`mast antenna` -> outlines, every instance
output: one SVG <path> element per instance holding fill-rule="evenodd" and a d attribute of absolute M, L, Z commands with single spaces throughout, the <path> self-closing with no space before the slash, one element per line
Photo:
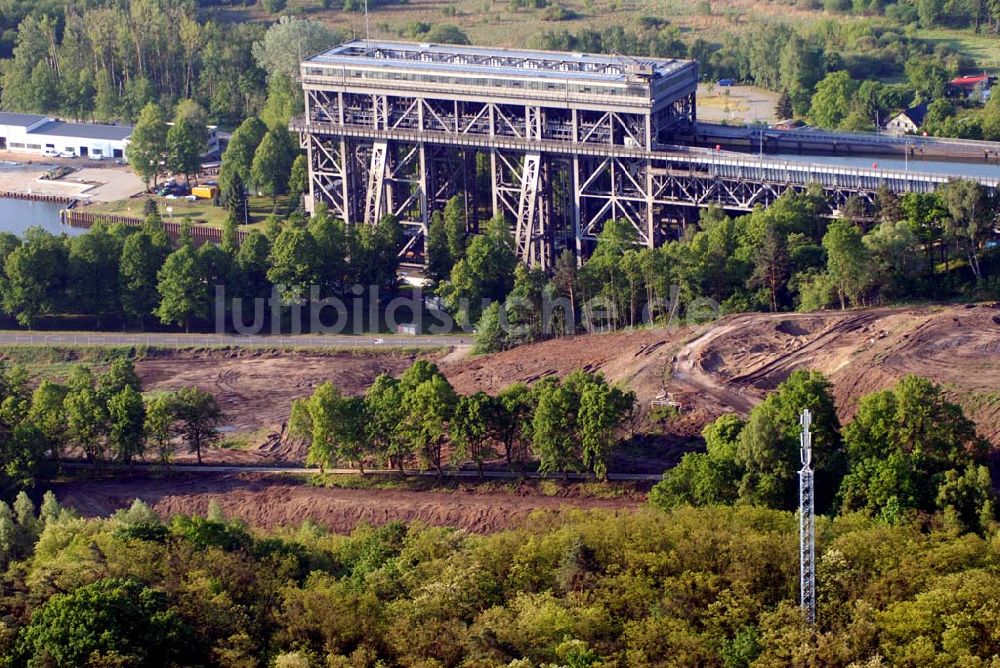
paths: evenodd
<path fill-rule="evenodd" d="M 815 527 L 813 470 L 811 466 L 812 448 L 812 436 L 811 432 L 812 414 L 808 409 L 803 409 L 800 418 L 801 431 L 800 440 L 800 453 L 802 468 L 799 472 L 800 482 L 800 506 L 799 510 L 800 530 L 800 605 L 807 622 L 814 625 L 816 617 L 815 562 Z"/>

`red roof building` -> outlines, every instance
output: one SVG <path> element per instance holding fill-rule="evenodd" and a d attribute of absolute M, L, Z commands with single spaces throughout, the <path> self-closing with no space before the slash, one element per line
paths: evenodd
<path fill-rule="evenodd" d="M 993 83 L 994 77 L 984 74 L 980 75 L 957 77 L 950 82 L 951 86 L 962 88 L 971 89 L 981 85 L 988 87 Z"/>

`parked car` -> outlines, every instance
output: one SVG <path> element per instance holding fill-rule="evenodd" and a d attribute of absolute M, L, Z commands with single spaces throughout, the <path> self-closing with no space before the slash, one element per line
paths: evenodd
<path fill-rule="evenodd" d="M 717 86 L 724 87 L 730 87 L 734 85 L 734 80 L 727 78 L 723 78 L 725 79 L 721 79 L 717 82 Z"/>
<path fill-rule="evenodd" d="M 157 195 L 162 197 L 173 196 L 185 196 L 190 194 L 190 189 L 185 185 L 169 182 L 157 190 Z"/>
<path fill-rule="evenodd" d="M 71 151 L 64 151 L 59 154 L 59 157 L 64 158 L 76 158 L 77 156 L 75 152 Z"/>
<path fill-rule="evenodd" d="M 56 149 L 52 148 L 46 148 L 43 152 L 44 157 L 59 157 L 60 153 Z"/>
<path fill-rule="evenodd" d="M 88 157 L 90 160 L 99 161 L 103 160 L 103 156 L 100 154 L 91 153 Z"/>

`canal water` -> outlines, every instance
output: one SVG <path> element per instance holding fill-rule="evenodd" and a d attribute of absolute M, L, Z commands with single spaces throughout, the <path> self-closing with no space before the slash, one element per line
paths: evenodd
<path fill-rule="evenodd" d="M 83 229 L 71 228 L 60 223 L 59 212 L 63 205 L 56 203 L 0 198 L 0 231 L 22 235 L 29 227 L 40 227 L 54 234 L 65 233 L 72 236 L 83 233 Z"/>
<path fill-rule="evenodd" d="M 907 159 L 894 157 L 878 156 L 814 155 L 792 153 L 765 153 L 763 158 L 773 160 L 783 160 L 824 165 L 837 165 L 861 168 L 871 168 L 875 166 L 879 169 L 905 171 L 971 178 L 979 177 L 986 178 L 1000 178 L 1000 164 L 995 163 L 955 161 L 913 158 Z"/>

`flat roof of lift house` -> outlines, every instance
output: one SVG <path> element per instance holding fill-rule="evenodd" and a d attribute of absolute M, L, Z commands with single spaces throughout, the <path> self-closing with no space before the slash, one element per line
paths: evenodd
<path fill-rule="evenodd" d="M 412 43 L 408 42 L 353 40 L 306 59 L 306 63 L 321 65 L 360 66 L 414 70 L 502 75 L 508 77 L 521 76 L 578 80 L 621 81 L 631 76 L 643 76 L 651 78 L 668 77 L 685 68 L 693 65 L 695 61 L 687 60 L 531 50 Z"/>

